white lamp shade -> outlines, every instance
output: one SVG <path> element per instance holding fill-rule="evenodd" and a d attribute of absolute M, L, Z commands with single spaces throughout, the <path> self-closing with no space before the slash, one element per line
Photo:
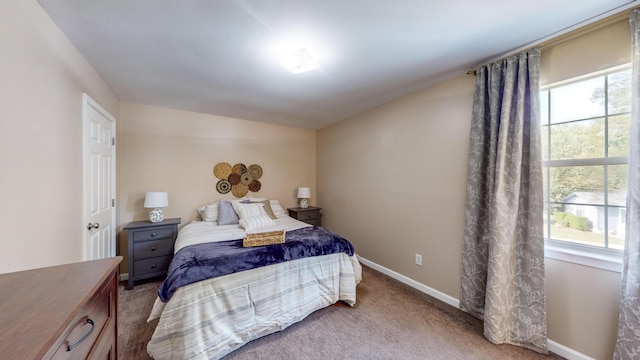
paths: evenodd
<path fill-rule="evenodd" d="M 145 200 L 144 205 L 145 208 L 159 208 L 168 206 L 168 197 L 166 192 L 147 192 L 145 196 Z"/>
<path fill-rule="evenodd" d="M 298 190 L 297 194 L 297 198 L 303 199 L 307 199 L 311 197 L 310 194 L 310 188 L 308 187 L 299 187 Z"/>

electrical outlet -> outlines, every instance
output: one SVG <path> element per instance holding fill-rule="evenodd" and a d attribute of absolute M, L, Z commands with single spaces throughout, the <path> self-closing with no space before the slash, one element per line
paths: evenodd
<path fill-rule="evenodd" d="M 415 256 L 415 264 L 421 266 L 422 266 L 422 255 L 416 253 Z"/>

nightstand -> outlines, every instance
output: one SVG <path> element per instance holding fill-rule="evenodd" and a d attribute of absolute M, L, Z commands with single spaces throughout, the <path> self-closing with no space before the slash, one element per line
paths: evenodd
<path fill-rule="evenodd" d="M 320 212 L 321 208 L 317 207 L 310 206 L 307 208 L 299 208 L 301 207 L 289 208 L 287 209 L 290 217 L 307 223 L 312 225 L 321 226 Z"/>
<path fill-rule="evenodd" d="M 132 290 L 134 281 L 148 278 L 167 275 L 169 265 L 173 257 L 174 245 L 176 239 L 181 218 L 171 218 L 158 223 L 152 223 L 148 221 L 142 221 L 132 222 L 126 225 L 123 229 L 128 230 L 128 271 L 129 275 L 127 289 Z"/>

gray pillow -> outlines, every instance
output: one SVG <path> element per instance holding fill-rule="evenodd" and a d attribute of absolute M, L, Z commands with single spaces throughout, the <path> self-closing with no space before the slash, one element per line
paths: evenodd
<path fill-rule="evenodd" d="M 228 200 L 220 200 L 219 202 L 218 221 L 218 225 L 230 225 L 239 224 L 239 218 L 232 206 L 232 201 Z M 241 200 L 240 203 L 247 203 L 250 201 L 248 200 Z"/>

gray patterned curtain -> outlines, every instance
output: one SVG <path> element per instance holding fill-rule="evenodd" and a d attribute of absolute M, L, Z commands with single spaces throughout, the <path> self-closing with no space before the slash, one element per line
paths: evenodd
<path fill-rule="evenodd" d="M 543 353 L 547 353 L 543 223 L 543 190 L 542 177 L 539 93 L 540 49 L 532 49 L 491 64 L 483 66 L 477 70 L 469 149 L 465 235 L 463 249 L 460 307 L 465 311 L 484 320 L 484 336 L 496 345 L 506 343 L 525 347 Z"/>
<path fill-rule="evenodd" d="M 622 297 L 620 307 L 617 341 L 613 359 L 640 359 L 640 220 L 640 169 L 640 10 L 634 9 L 630 15 L 630 21 L 632 40 L 632 95 L 630 145 L 626 227 L 626 237 L 623 261 L 622 284 Z"/>

